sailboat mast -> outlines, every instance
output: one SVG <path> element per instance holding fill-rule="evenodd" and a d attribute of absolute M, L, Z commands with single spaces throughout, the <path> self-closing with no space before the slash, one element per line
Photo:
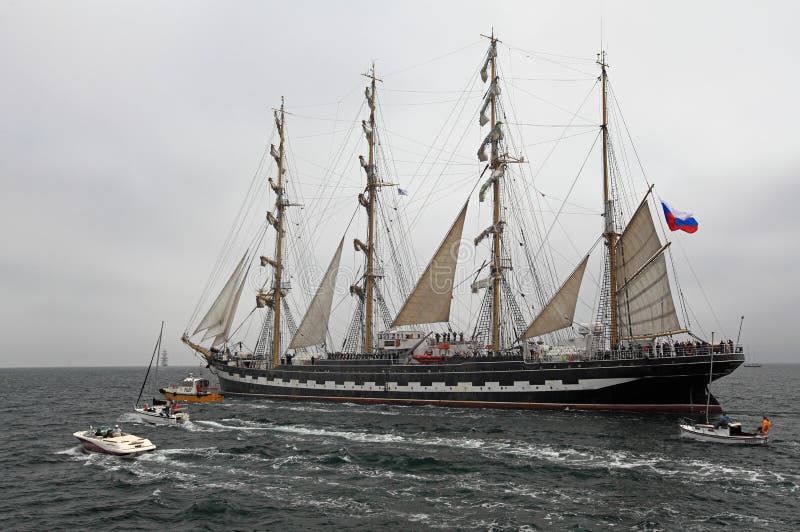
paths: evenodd
<path fill-rule="evenodd" d="M 604 232 L 608 253 L 609 291 L 610 337 L 611 349 L 616 348 L 618 344 L 617 309 L 616 255 L 615 250 L 617 238 L 614 221 L 614 209 L 613 198 L 610 188 L 610 178 L 608 154 L 607 92 L 607 65 L 605 61 L 605 51 L 602 51 L 598 60 L 601 70 L 602 96 L 602 142 L 604 209 L 605 228 Z"/>
<path fill-rule="evenodd" d="M 492 325 L 492 349 L 497 351 L 500 347 L 500 330 L 501 278 L 501 236 L 499 230 L 495 230 L 493 234 L 492 279 L 493 284 Z M 500 218 L 500 205 L 501 179 L 494 179 L 493 186 L 493 227 L 499 228 Z M 493 139 L 491 145 L 491 168 L 493 172 L 500 164 L 498 156 L 498 139 Z M 496 91 L 492 91 L 491 100 L 491 130 L 494 130 L 496 123 Z M 491 80 L 492 86 L 496 86 L 496 54 L 492 54 L 490 59 L 491 65 Z M 492 32 L 491 40 L 492 48 L 496 46 L 497 40 Z"/>
<path fill-rule="evenodd" d="M 375 196 L 376 188 L 375 175 L 368 173 L 367 180 L 368 204 L 367 208 L 368 214 L 368 242 L 366 251 L 367 257 L 367 265 L 365 277 L 366 284 L 365 297 L 365 342 L 364 349 L 366 353 L 371 353 L 373 346 L 373 297 L 375 277 L 374 272 L 375 206 Z M 371 105 L 369 123 L 372 134 L 367 136 L 369 147 L 368 164 L 370 168 L 374 168 L 375 114 L 375 106 Z M 376 81 L 374 63 L 373 63 L 370 76 L 371 82 L 371 100 L 375 102 L 376 90 Z"/>
<path fill-rule="evenodd" d="M 284 134 L 285 116 L 283 96 L 282 99 L 280 113 L 279 136 L 280 136 L 278 166 L 277 189 L 276 195 L 277 219 L 276 229 L 277 233 L 276 240 L 276 249 L 273 302 L 273 330 L 272 339 L 273 367 L 277 366 L 279 362 L 281 337 L 280 336 L 282 268 L 282 248 L 285 199 L 283 194 Z"/>

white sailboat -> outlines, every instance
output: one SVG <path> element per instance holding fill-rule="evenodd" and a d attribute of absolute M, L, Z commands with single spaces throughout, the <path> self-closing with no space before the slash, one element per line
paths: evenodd
<path fill-rule="evenodd" d="M 162 322 L 160 332 L 144 379 L 134 407 L 134 414 L 143 422 L 154 425 L 179 425 L 189 421 L 189 413 L 179 403 L 168 400 L 161 400 L 154 397 L 151 402 L 147 402 L 141 403 L 142 396 L 145 390 L 148 380 L 149 375 L 156 357 L 160 350 L 163 332 L 164 322 Z M 157 373 L 158 363 L 155 363 L 156 373 L 153 380 L 157 380 Z"/>

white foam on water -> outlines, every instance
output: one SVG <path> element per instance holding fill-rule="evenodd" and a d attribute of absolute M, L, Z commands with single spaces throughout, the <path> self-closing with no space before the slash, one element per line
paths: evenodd
<path fill-rule="evenodd" d="M 70 456 L 74 458 L 80 458 L 85 459 L 88 455 L 84 452 L 81 444 L 60 451 L 56 451 L 55 454 L 64 455 Z"/>
<path fill-rule="evenodd" d="M 116 422 L 119 423 L 135 423 L 139 424 L 143 423 L 139 415 L 135 413 L 130 412 L 126 412 L 117 417 Z"/>

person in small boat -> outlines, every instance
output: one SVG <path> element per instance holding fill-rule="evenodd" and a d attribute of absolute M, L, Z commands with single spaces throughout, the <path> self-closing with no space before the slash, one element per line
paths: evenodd
<path fill-rule="evenodd" d="M 721 417 L 717 423 L 716 426 L 719 428 L 725 428 L 729 426 L 733 421 L 728 414 L 727 414 L 723 412 Z"/>
<path fill-rule="evenodd" d="M 764 416 L 763 417 L 762 423 L 761 425 L 757 431 L 757 433 L 767 436 L 769 433 L 771 426 L 771 422 L 768 417 Z"/>

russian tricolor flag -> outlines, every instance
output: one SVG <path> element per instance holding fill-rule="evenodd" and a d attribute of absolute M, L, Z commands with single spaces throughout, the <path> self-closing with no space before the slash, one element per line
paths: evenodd
<path fill-rule="evenodd" d="M 693 233 L 697 231 L 698 227 L 698 223 L 691 213 L 685 213 L 673 208 L 666 202 L 662 200 L 661 204 L 663 208 L 667 224 L 671 231 L 683 230 L 688 233 Z"/>

